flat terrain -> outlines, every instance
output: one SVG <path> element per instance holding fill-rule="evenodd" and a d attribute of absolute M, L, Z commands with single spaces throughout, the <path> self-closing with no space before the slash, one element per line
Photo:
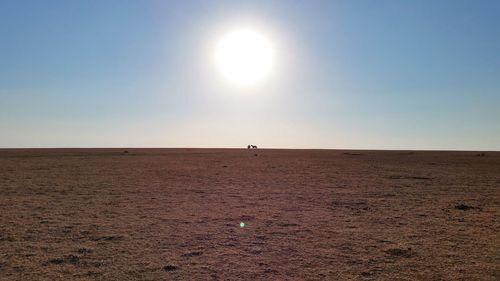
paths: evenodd
<path fill-rule="evenodd" d="M 500 153 L 490 152 L 358 151 L 320 150 L 170 149 L 111 149 L 68 149 L 64 150 L 0 150 L 0 280 L 500 280 Z M 241 220 L 247 224 L 243 229 L 238 226 Z"/>

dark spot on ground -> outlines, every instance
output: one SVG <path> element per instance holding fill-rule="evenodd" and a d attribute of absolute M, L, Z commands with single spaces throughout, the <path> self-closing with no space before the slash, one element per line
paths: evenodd
<path fill-rule="evenodd" d="M 79 263 L 80 259 L 78 256 L 73 255 L 69 255 L 65 257 L 65 261 L 72 264 L 76 264 Z"/>
<path fill-rule="evenodd" d="M 275 270 L 270 268 L 266 268 L 264 271 L 265 274 L 276 274 L 279 272 Z"/>
<path fill-rule="evenodd" d="M 68 255 L 61 258 L 55 258 L 48 260 L 48 263 L 52 264 L 56 264 L 58 265 L 66 263 L 75 265 L 80 263 L 80 257 L 75 255 Z"/>
<path fill-rule="evenodd" d="M 292 223 L 281 223 L 283 224 L 278 224 L 279 226 L 284 227 L 298 226 L 298 224 Z"/>
<path fill-rule="evenodd" d="M 425 180 L 431 180 L 431 178 L 429 177 L 413 176 L 408 178 L 410 178 L 410 179 Z"/>
<path fill-rule="evenodd" d="M 168 272 L 172 272 L 177 270 L 178 268 L 178 267 L 171 265 L 166 265 L 168 266 L 164 266 L 163 269 L 164 271 Z"/>
<path fill-rule="evenodd" d="M 431 178 L 430 177 L 418 176 L 413 176 L 395 175 L 391 175 L 386 177 L 386 178 L 391 179 L 404 179 L 421 180 L 431 180 Z"/>
<path fill-rule="evenodd" d="M 105 235 L 107 236 L 97 237 L 92 238 L 93 241 L 112 241 L 119 240 L 123 239 L 123 236 L 119 235 Z"/>
<path fill-rule="evenodd" d="M 56 258 L 54 259 L 50 259 L 48 262 L 52 264 L 60 264 L 64 263 L 64 260 L 60 258 Z"/>
<path fill-rule="evenodd" d="M 455 205 L 454 208 L 458 210 L 462 210 L 467 211 L 465 210 L 475 209 L 475 207 L 469 205 L 463 204 L 457 204 L 459 205 Z"/>
<path fill-rule="evenodd" d="M 100 273 L 93 271 L 89 271 L 84 275 L 88 276 L 95 277 L 99 275 L 100 275 Z"/>
<path fill-rule="evenodd" d="M 14 240 L 15 239 L 9 236 L 0 236 L 0 242 L 3 241 L 13 242 Z"/>
<path fill-rule="evenodd" d="M 365 271 L 361 273 L 362 276 L 367 277 L 372 275 L 372 273 L 371 272 L 367 272 Z"/>
<path fill-rule="evenodd" d="M 195 252 L 191 252 L 181 255 L 184 257 L 191 257 L 200 256 L 204 253 L 196 251 Z"/>
<path fill-rule="evenodd" d="M 80 248 L 79 250 L 78 248 L 78 253 L 83 254 L 88 254 L 93 252 L 93 250 L 88 248 Z"/>
<path fill-rule="evenodd" d="M 395 257 L 403 257 L 407 258 L 411 257 L 413 253 L 411 248 L 404 249 L 396 248 L 392 248 L 387 250 L 386 249 L 385 253 Z"/>

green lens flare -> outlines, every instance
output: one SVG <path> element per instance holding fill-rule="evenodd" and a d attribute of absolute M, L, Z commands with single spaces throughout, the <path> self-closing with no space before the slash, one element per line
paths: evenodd
<path fill-rule="evenodd" d="M 239 226 L 241 227 L 239 228 L 244 228 L 245 227 L 245 223 L 244 222 L 240 222 Z"/>

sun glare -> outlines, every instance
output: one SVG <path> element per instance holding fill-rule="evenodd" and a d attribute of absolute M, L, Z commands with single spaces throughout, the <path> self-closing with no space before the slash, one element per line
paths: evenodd
<path fill-rule="evenodd" d="M 217 67 L 222 75 L 228 80 L 233 83 L 240 86 L 247 86 L 255 84 L 261 81 L 269 75 L 272 69 L 274 52 L 271 43 L 260 33 L 250 29 L 239 29 L 226 34 L 222 38 L 217 45 L 215 57 Z"/>

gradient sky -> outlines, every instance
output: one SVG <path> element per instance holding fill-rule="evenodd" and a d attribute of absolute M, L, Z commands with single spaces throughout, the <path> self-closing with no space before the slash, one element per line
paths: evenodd
<path fill-rule="evenodd" d="M 320 148 L 500 150 L 500 1 L 421 0 L 415 1 L 157 1 L 47 0 L 43 1 L 0 0 L 0 147 L 245 147 L 249 142 L 263 147 Z M 223 79 L 213 66 L 213 47 L 225 31 L 245 25 L 254 27 L 268 37 L 276 50 L 275 67 L 272 74 L 264 82 L 249 88 L 236 88 Z"/>

